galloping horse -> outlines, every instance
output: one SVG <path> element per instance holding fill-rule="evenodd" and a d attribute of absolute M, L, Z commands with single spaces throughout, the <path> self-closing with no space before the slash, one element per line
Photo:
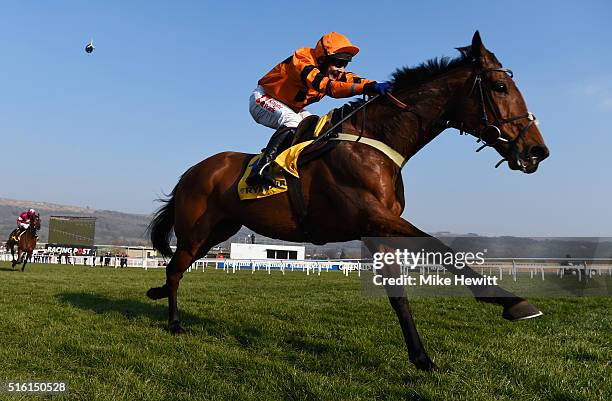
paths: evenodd
<path fill-rule="evenodd" d="M 283 240 L 321 244 L 359 239 L 366 237 L 430 237 L 400 216 L 405 206 L 401 176 L 401 165 L 448 127 L 453 127 L 477 137 L 500 154 L 512 170 L 533 173 L 549 153 L 537 126 L 512 78 L 512 73 L 501 65 L 494 55 L 485 48 L 477 30 L 470 46 L 458 49 L 462 55 L 456 59 L 433 59 L 415 68 L 398 69 L 393 76 L 394 97 L 380 96 L 368 104 L 366 118 L 359 112 L 341 124 L 341 131 L 380 141 L 400 155 L 403 160 L 396 163 L 385 153 L 366 144 L 353 141 L 338 141 L 332 150 L 300 167 L 300 180 L 308 230 L 304 230 L 304 221 L 292 208 L 288 194 L 284 193 L 254 201 L 239 201 L 236 185 L 252 155 L 234 152 L 220 153 L 198 163 L 184 173 L 163 206 L 156 214 L 150 226 L 153 246 L 164 255 L 173 255 L 166 268 L 166 284 L 149 289 L 146 295 L 152 299 L 169 298 L 169 330 L 176 334 L 185 333 L 178 320 L 177 291 L 182 275 L 193 262 L 207 253 L 211 247 L 229 238 L 244 225 L 262 235 Z M 399 320 L 411 362 L 419 369 L 430 370 L 435 367 L 421 343 L 404 290 L 398 293 L 386 288 L 389 300 Z M 540 311 L 525 300 L 496 286 L 468 287 L 479 300 L 504 306 L 503 317 L 510 320 L 519 320 L 541 315 Z M 394 266 L 383 268 L 383 277 L 398 277 L 399 269 Z M 458 270 L 451 265 L 445 267 L 454 273 L 479 277 L 472 269 Z M 172 254 L 169 244 L 172 228 L 177 236 L 177 250 Z M 366 242 L 371 251 L 390 248 Z M 444 244 L 432 238 L 441 250 L 450 250 Z"/>
<path fill-rule="evenodd" d="M 23 272 L 27 263 L 31 258 L 33 251 L 36 247 L 38 237 L 37 236 L 37 232 L 41 227 L 40 217 L 37 213 L 33 219 L 29 227 L 23 232 L 18 241 L 14 240 L 14 235 L 15 231 L 11 233 L 6 244 L 6 249 L 11 252 L 12 258 L 12 266 L 13 268 L 18 264 L 23 262 L 21 270 Z M 18 256 L 16 260 L 14 249 L 15 245 L 18 245 Z"/>

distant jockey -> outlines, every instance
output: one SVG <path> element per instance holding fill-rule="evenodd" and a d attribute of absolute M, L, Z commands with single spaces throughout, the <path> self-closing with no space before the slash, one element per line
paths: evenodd
<path fill-rule="evenodd" d="M 365 93 L 370 95 L 379 94 L 383 95 L 392 89 L 388 82 L 378 82 L 362 78 L 351 72 L 346 71 L 347 65 L 360 50 L 343 35 L 335 31 L 326 34 L 319 40 L 314 48 L 301 48 L 276 66 L 258 81 L 258 85 L 250 96 L 249 107 L 252 116 L 256 122 L 276 130 L 265 149 L 257 166 L 253 168 L 246 182 L 251 186 L 260 184 L 275 186 L 275 181 L 267 171 L 278 153 L 289 144 L 300 121 L 311 114 L 303 109 L 307 106 L 318 101 L 327 95 L 334 98 L 346 98 Z"/>
<path fill-rule="evenodd" d="M 31 223 L 33 218 L 36 216 L 36 211 L 33 209 L 29 209 L 29 210 L 21 213 L 17 219 L 17 225 L 18 229 L 17 236 L 21 235 L 26 230 L 28 229 Z"/>

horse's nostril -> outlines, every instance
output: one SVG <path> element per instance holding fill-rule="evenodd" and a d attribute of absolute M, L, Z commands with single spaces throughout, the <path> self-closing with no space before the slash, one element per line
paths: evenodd
<path fill-rule="evenodd" d="M 544 145 L 534 145 L 536 146 L 532 146 L 529 152 L 529 155 L 536 158 L 539 162 L 545 159 L 549 156 L 549 152 L 548 148 Z"/>

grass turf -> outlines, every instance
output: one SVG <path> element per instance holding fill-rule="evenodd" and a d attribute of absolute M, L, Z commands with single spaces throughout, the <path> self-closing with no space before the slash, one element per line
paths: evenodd
<path fill-rule="evenodd" d="M 55 265 L 28 265 L 26 272 L 12 271 L 7 263 L 0 263 L 0 279 L 4 285 L 0 297 L 0 383 L 11 381 L 66 381 L 70 393 L 53 399 L 90 400 L 480 400 L 612 400 L 612 323 L 610 298 L 544 298 L 531 300 L 546 313 L 542 318 L 515 323 L 504 321 L 498 306 L 479 303 L 469 298 L 416 298 L 410 302 L 425 346 L 440 369 L 434 373 L 419 372 L 409 363 L 398 322 L 386 299 L 362 297 L 358 277 L 332 272 L 309 276 L 297 272 L 288 274 L 243 271 L 234 274 L 211 270 L 186 273 L 179 291 L 179 309 L 188 335 L 173 337 L 166 331 L 167 301 L 149 301 L 144 294 L 148 288 L 163 283 L 165 271 Z M 21 396 L 28 401 L 37 397 Z"/>

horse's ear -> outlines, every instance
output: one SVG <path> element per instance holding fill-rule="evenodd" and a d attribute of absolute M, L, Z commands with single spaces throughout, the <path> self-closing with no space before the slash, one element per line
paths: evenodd
<path fill-rule="evenodd" d="M 473 36 L 472 40 L 471 49 L 472 54 L 475 59 L 482 57 L 486 54 L 486 50 L 483 44 L 478 30 L 477 29 Z"/>

